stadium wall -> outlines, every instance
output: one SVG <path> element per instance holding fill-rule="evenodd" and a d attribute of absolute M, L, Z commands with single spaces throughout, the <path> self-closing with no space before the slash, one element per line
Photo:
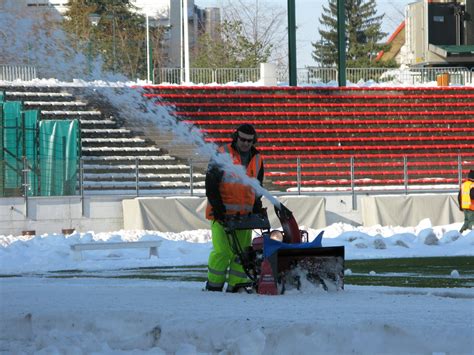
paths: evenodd
<path fill-rule="evenodd" d="M 115 196 L 85 197 L 83 205 L 79 196 L 63 196 L 59 197 L 30 197 L 26 205 L 24 198 L 0 198 L 0 235 L 21 235 L 22 231 L 35 230 L 37 236 L 46 233 L 61 233 L 62 229 L 74 229 L 80 232 L 94 231 L 98 232 L 115 231 L 123 228 L 122 202 L 123 197 Z"/>
<path fill-rule="evenodd" d="M 29 197 L 27 207 L 23 198 L 0 198 L 0 235 L 21 235 L 23 231 L 34 230 L 37 235 L 48 233 L 61 233 L 63 229 L 74 229 L 79 232 L 103 232 L 118 231 L 122 229 L 147 229 L 173 232 L 209 228 L 209 223 L 204 219 L 205 197 L 164 197 L 132 198 L 125 196 L 86 196 L 82 204 L 79 195 L 69 197 Z M 463 222 L 463 214 L 458 208 L 455 194 L 386 195 L 374 196 L 358 196 L 354 202 L 352 195 L 341 195 L 323 196 L 282 196 L 278 197 L 294 214 L 302 228 L 320 228 L 337 222 L 368 226 L 374 225 L 415 226 L 423 219 L 430 218 L 432 225 L 443 225 Z M 279 226 L 267 201 L 264 201 L 269 209 L 270 220 L 273 226 Z M 353 201 L 357 209 L 352 209 Z"/>

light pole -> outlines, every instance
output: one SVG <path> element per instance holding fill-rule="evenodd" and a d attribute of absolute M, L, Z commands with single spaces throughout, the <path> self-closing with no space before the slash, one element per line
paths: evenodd
<path fill-rule="evenodd" d="M 115 12 L 114 8 L 112 11 L 112 15 L 108 15 L 103 18 L 105 18 L 112 21 L 112 53 L 113 59 L 112 57 L 113 63 L 112 68 L 114 75 L 116 71 L 116 38 L 115 40 L 116 34 Z M 94 27 L 98 25 L 102 17 L 101 15 L 94 13 L 92 13 L 88 16 L 91 23 Z"/>
<path fill-rule="evenodd" d="M 115 15 L 115 11 L 113 8 L 112 15 L 112 27 L 113 35 L 112 33 L 113 39 L 113 72 L 115 75 L 116 69 L 116 45 L 115 40 L 116 32 Z"/>
<path fill-rule="evenodd" d="M 185 81 L 186 83 L 190 83 L 190 68 L 189 47 L 189 29 L 188 8 L 188 2 L 187 0 L 183 0 L 184 16 L 184 55 L 185 77 Z"/>
<path fill-rule="evenodd" d="M 90 31 L 91 35 L 89 36 L 88 49 L 88 70 L 89 76 L 92 72 L 92 65 L 93 49 L 92 38 L 93 30 Z M 88 15 L 89 20 L 93 27 L 97 26 L 100 20 L 100 15 L 99 15 L 95 13 L 92 13 Z"/>
<path fill-rule="evenodd" d="M 147 54 L 146 52 L 147 68 L 147 82 L 149 83 L 153 83 L 153 81 L 151 77 L 152 59 L 152 55 L 150 43 L 149 28 L 149 18 L 147 14 L 146 16 L 146 46 Z"/>

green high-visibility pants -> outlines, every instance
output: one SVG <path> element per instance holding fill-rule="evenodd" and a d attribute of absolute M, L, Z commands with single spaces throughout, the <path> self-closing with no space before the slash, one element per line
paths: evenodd
<path fill-rule="evenodd" d="M 232 237 L 227 235 L 222 225 L 216 221 L 211 221 L 211 228 L 213 249 L 209 255 L 208 264 L 208 286 L 217 289 L 222 289 L 226 281 L 228 282 L 228 287 L 232 288 L 237 284 L 249 282 L 238 257 L 231 248 L 230 239 Z M 252 230 L 238 230 L 235 234 L 242 250 L 251 245 Z"/>

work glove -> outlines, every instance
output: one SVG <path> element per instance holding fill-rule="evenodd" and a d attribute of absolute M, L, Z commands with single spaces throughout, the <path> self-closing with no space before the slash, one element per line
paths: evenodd
<path fill-rule="evenodd" d="M 256 214 L 267 215 L 267 209 L 263 207 L 261 199 L 257 199 L 253 207 L 252 213 Z"/>
<path fill-rule="evenodd" d="M 253 208 L 253 213 L 256 214 L 262 215 L 265 216 L 267 215 L 267 208 L 262 207 L 258 208 L 253 207 L 255 208 Z"/>

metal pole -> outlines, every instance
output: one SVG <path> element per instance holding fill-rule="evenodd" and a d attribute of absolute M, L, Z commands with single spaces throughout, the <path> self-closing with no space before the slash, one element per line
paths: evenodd
<path fill-rule="evenodd" d="M 301 193 L 301 170 L 300 157 L 297 157 L 297 187 L 298 195 L 302 194 Z"/>
<path fill-rule="evenodd" d="M 92 73 L 92 59 L 93 55 L 92 50 L 92 40 L 90 39 L 88 43 L 88 74 L 91 75 Z"/>
<path fill-rule="evenodd" d="M 112 28 L 113 26 L 113 71 L 114 75 L 116 71 L 116 38 L 115 40 L 116 34 L 115 15 L 115 11 L 113 11 Z"/>
<path fill-rule="evenodd" d="M 408 193 L 408 171 L 407 160 L 407 156 L 404 156 L 403 159 L 404 178 L 404 183 L 405 195 L 409 194 Z"/>
<path fill-rule="evenodd" d="M 296 31 L 295 8 L 295 0 L 287 0 L 288 24 L 288 40 L 289 52 L 288 50 L 289 56 L 288 60 L 289 66 L 289 86 L 297 86 L 297 71 L 296 48 Z"/>
<path fill-rule="evenodd" d="M 462 183 L 462 164 L 461 155 L 458 155 L 458 181 L 460 187 Z"/>
<path fill-rule="evenodd" d="M 147 51 L 146 55 L 147 65 L 147 83 L 150 83 L 151 68 L 150 63 L 150 47 L 149 28 L 149 18 L 147 13 L 146 18 L 146 45 Z"/>
<path fill-rule="evenodd" d="M 152 61 L 151 51 L 150 40 L 150 23 L 148 19 L 148 15 L 146 15 L 146 79 L 148 84 L 152 83 L 153 82 L 150 75 L 151 75 Z"/>
<path fill-rule="evenodd" d="M 84 217 L 85 215 L 85 209 L 84 190 L 84 175 L 83 158 L 81 157 L 79 161 L 79 178 L 80 190 L 81 210 L 81 216 Z"/>
<path fill-rule="evenodd" d="M 354 158 L 352 155 L 350 158 L 350 177 L 351 183 L 352 203 L 352 209 L 356 211 L 357 205 L 355 190 L 355 173 L 354 162 Z"/>
<path fill-rule="evenodd" d="M 29 217 L 28 198 L 28 185 L 29 187 L 28 180 L 28 172 L 29 172 L 27 159 L 24 155 L 23 160 L 23 189 L 24 193 L 25 213 L 25 217 L 27 218 Z"/>
<path fill-rule="evenodd" d="M 184 57 L 185 79 L 185 83 L 190 83 L 190 68 L 189 47 L 189 38 L 188 17 L 188 2 L 187 0 L 183 0 L 183 20 L 184 42 Z"/>
<path fill-rule="evenodd" d="M 193 196 L 193 162 L 191 158 L 189 162 L 190 166 L 190 195 Z"/>
<path fill-rule="evenodd" d="M 346 52 L 345 29 L 345 0 L 337 0 L 337 22 L 338 44 L 338 83 L 339 87 L 346 87 Z"/>
<path fill-rule="evenodd" d="M 135 162 L 136 181 L 136 195 L 138 198 L 139 194 L 139 161 L 138 157 L 136 157 Z"/>
<path fill-rule="evenodd" d="M 183 77 L 184 71 L 183 72 L 184 63 L 184 52 L 183 54 L 184 48 L 183 27 L 183 1 L 185 0 L 179 0 L 180 2 L 180 32 L 179 30 L 180 38 L 180 83 L 184 83 L 184 75 Z"/>

